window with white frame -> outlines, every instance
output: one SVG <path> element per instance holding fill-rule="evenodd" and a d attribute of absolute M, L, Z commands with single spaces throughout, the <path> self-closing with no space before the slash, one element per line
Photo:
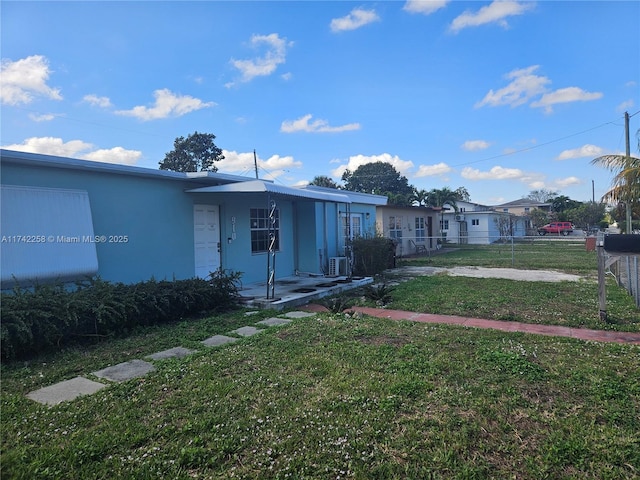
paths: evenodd
<path fill-rule="evenodd" d="M 440 227 L 441 231 L 447 231 L 449 228 L 449 220 L 441 220 L 440 223 Z"/>
<path fill-rule="evenodd" d="M 389 237 L 396 239 L 402 239 L 402 216 L 389 216 L 389 221 L 388 225 L 389 229 Z"/>
<path fill-rule="evenodd" d="M 424 242 L 425 240 L 425 218 L 423 217 L 415 217 L 415 236 L 416 242 Z"/>
<path fill-rule="evenodd" d="M 345 247 L 347 238 L 354 239 L 362 236 L 363 234 L 362 228 L 363 222 L 363 214 L 359 214 L 342 215 L 342 243 Z"/>
<path fill-rule="evenodd" d="M 250 213 L 251 253 L 264 253 L 269 251 L 269 246 L 271 242 L 270 235 L 270 226 L 272 221 L 269 217 L 269 209 L 265 208 L 251 208 Z M 279 251 L 280 224 L 279 226 L 279 210 L 275 209 L 273 213 L 273 224 L 271 227 L 271 232 L 273 235 L 273 250 Z"/>
<path fill-rule="evenodd" d="M 472 219 L 472 226 L 479 226 L 479 219 Z"/>

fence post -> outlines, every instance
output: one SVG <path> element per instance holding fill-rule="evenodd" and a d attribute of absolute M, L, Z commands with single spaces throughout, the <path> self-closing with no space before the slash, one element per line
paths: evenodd
<path fill-rule="evenodd" d="M 601 242 L 596 246 L 597 254 L 598 278 L 598 288 L 599 310 L 599 317 L 601 321 L 605 322 L 607 321 L 606 302 L 606 285 L 605 262 L 604 246 Z"/>
<path fill-rule="evenodd" d="M 511 236 L 511 241 L 512 259 L 512 267 L 514 267 L 515 263 L 515 258 L 514 241 L 514 236 Z"/>

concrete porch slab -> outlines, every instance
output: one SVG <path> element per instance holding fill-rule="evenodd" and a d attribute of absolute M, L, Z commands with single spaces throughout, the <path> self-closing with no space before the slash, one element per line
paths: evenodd
<path fill-rule="evenodd" d="M 273 317 L 268 319 L 257 322 L 259 324 L 264 325 L 269 327 L 285 325 L 290 323 L 293 321 L 291 320 Z"/>
<path fill-rule="evenodd" d="M 94 376 L 116 382 L 122 382 L 131 379 L 143 376 L 155 370 L 155 367 L 150 363 L 140 360 L 133 360 L 121 363 L 92 373 Z"/>
<path fill-rule="evenodd" d="M 144 358 L 154 360 L 161 360 L 171 358 L 182 358 L 196 351 L 182 347 L 176 347 L 170 349 L 159 352 L 149 355 Z"/>
<path fill-rule="evenodd" d="M 79 376 L 75 378 L 54 384 L 31 392 L 26 395 L 30 399 L 40 403 L 52 406 L 59 404 L 63 402 L 72 400 L 80 396 L 92 394 L 107 386 L 107 385 L 84 378 Z"/>
<path fill-rule="evenodd" d="M 216 335 L 206 339 L 200 342 L 207 346 L 212 347 L 220 346 L 229 343 L 237 342 L 238 338 L 231 337 L 223 335 Z"/>

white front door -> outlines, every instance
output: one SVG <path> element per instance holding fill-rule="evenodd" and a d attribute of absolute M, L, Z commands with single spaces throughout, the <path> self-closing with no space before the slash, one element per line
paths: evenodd
<path fill-rule="evenodd" d="M 215 205 L 194 205 L 194 241 L 195 263 L 195 277 L 208 278 L 209 274 L 220 268 L 220 240 L 219 217 L 219 206 Z"/>

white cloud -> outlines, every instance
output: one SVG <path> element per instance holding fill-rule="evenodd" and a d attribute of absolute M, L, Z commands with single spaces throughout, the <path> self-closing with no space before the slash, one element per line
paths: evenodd
<path fill-rule="evenodd" d="M 351 156 L 347 164 L 343 164 L 334 169 L 331 173 L 331 176 L 335 178 L 341 178 L 345 170 L 355 171 L 359 166 L 371 163 L 380 162 L 390 163 L 401 175 L 407 176 L 409 170 L 413 168 L 413 162 L 400 159 L 398 156 L 393 156 L 387 153 L 382 153 L 384 154 L 370 156 L 360 155 Z"/>
<path fill-rule="evenodd" d="M 20 144 L 6 145 L 1 148 L 11 150 L 49 155 L 98 161 L 119 164 L 126 164 L 130 165 L 135 164 L 142 155 L 141 151 L 133 150 L 127 150 L 121 147 L 116 147 L 106 150 L 107 149 L 96 150 L 84 153 L 81 153 L 93 149 L 95 145 L 79 140 L 72 140 L 65 143 L 61 138 L 51 137 L 30 137 Z"/>
<path fill-rule="evenodd" d="M 381 20 L 374 10 L 367 10 L 360 8 L 354 8 L 349 14 L 343 17 L 334 19 L 331 20 L 330 27 L 332 32 L 339 32 L 343 31 L 354 30 L 366 25 Z"/>
<path fill-rule="evenodd" d="M 529 189 L 534 189 L 547 188 L 544 179 L 544 175 L 539 173 L 528 172 L 515 168 L 506 168 L 499 166 L 495 166 L 487 171 L 483 171 L 470 167 L 466 167 L 462 170 L 461 175 L 465 179 L 473 181 L 490 180 L 488 181 L 496 180 L 517 181 L 527 185 Z"/>
<path fill-rule="evenodd" d="M 520 2 L 508 0 L 496 0 L 489 5 L 482 7 L 476 12 L 466 11 L 454 19 L 450 26 L 450 30 L 456 33 L 465 28 L 478 26 L 491 23 L 496 23 L 502 27 L 507 28 L 508 24 L 505 18 L 516 15 L 521 15 L 532 8 L 534 4 L 530 2 Z"/>
<path fill-rule="evenodd" d="M 186 95 L 177 95 L 166 89 L 163 89 L 154 91 L 154 96 L 156 100 L 154 107 L 137 106 L 130 110 L 121 110 L 114 112 L 119 115 L 135 117 L 143 121 L 155 120 L 170 117 L 178 117 L 197 110 L 214 106 L 215 102 L 203 102 L 202 100 Z"/>
<path fill-rule="evenodd" d="M 452 171 L 452 168 L 445 163 L 441 162 L 433 165 L 420 165 L 417 172 L 413 177 L 422 177 L 439 176 L 443 175 Z"/>
<path fill-rule="evenodd" d="M 239 82 L 250 82 L 254 77 L 271 75 L 277 69 L 278 65 L 285 63 L 287 48 L 294 44 L 288 41 L 284 38 L 280 38 L 278 34 L 273 33 L 268 35 L 252 35 L 250 43 L 253 48 L 259 48 L 265 45 L 266 49 L 263 55 L 252 59 L 242 60 L 231 60 L 231 64 L 240 71 L 241 75 Z M 229 87 L 233 86 L 237 82 L 231 82 L 225 85 Z"/>
<path fill-rule="evenodd" d="M 3 104 L 14 105 L 27 104 L 33 101 L 37 97 L 43 97 L 54 100 L 62 100 L 60 89 L 49 87 L 47 81 L 52 72 L 49 68 L 48 60 L 44 56 L 38 55 L 34 55 L 14 62 L 10 60 L 2 60 L 0 68 L 0 99 Z"/>
<path fill-rule="evenodd" d="M 315 120 L 309 123 L 312 117 L 311 113 L 292 121 L 283 121 L 281 125 L 280 131 L 286 133 L 304 132 L 317 133 L 333 133 L 360 129 L 360 124 L 354 123 L 334 127 L 330 126 L 326 120 Z"/>
<path fill-rule="evenodd" d="M 586 144 L 581 147 L 575 149 L 565 150 L 560 153 L 557 158 L 559 160 L 573 159 L 577 158 L 592 157 L 594 158 L 600 156 L 603 152 L 603 148 L 590 144 Z"/>
<path fill-rule="evenodd" d="M 255 171 L 254 155 L 253 152 L 240 152 L 223 150 L 224 159 L 215 163 L 219 171 L 223 171 L 228 173 L 235 172 L 240 174 L 249 173 L 253 176 Z M 259 174 L 260 178 L 276 178 L 286 173 L 289 168 L 302 168 L 302 162 L 296 160 L 291 156 L 287 156 L 273 155 L 265 160 L 256 155 Z"/>
<path fill-rule="evenodd" d="M 1 147 L 10 150 L 68 157 L 75 158 L 79 158 L 78 153 L 93 148 L 92 144 L 84 142 L 80 140 L 73 140 L 65 143 L 61 138 L 49 137 L 32 137 L 25 140 L 20 144 L 6 145 Z"/>
<path fill-rule="evenodd" d="M 521 179 L 527 176 L 521 169 L 506 168 L 499 166 L 494 166 L 488 171 L 481 172 L 479 169 L 475 169 L 471 167 L 466 167 L 462 170 L 461 175 L 464 178 L 470 180 L 494 180 L 517 179 Z"/>
<path fill-rule="evenodd" d="M 531 107 L 543 107 L 547 113 L 552 113 L 552 106 L 559 103 L 566 103 L 578 101 L 590 101 L 602 98 L 603 94 L 600 92 L 587 92 L 578 87 L 567 87 L 544 94 L 540 100 L 531 103 Z"/>
<path fill-rule="evenodd" d="M 95 106 L 102 108 L 107 108 L 112 106 L 110 99 L 108 97 L 93 95 L 95 94 L 91 94 L 83 96 L 83 101 L 90 104 L 90 105 Z"/>
<path fill-rule="evenodd" d="M 32 121 L 37 122 L 42 122 L 49 121 L 53 120 L 56 116 L 57 115 L 51 114 L 41 114 L 37 115 L 37 114 L 30 113 L 28 116 Z"/>
<path fill-rule="evenodd" d="M 487 149 L 492 144 L 484 140 L 469 140 L 464 142 L 461 146 L 462 149 L 468 151 L 477 151 Z"/>
<path fill-rule="evenodd" d="M 417 13 L 421 14 L 428 15 L 444 7 L 448 4 L 450 0 L 407 0 L 407 1 L 402 9 L 410 13 Z"/>
<path fill-rule="evenodd" d="M 579 185 L 583 183 L 579 178 L 574 176 L 572 176 L 562 179 L 558 179 L 553 182 L 553 183 L 558 190 L 575 185 Z"/>
<path fill-rule="evenodd" d="M 492 89 L 488 92 L 482 101 L 476 103 L 475 108 L 487 105 L 492 106 L 508 105 L 514 107 L 525 103 L 535 96 L 543 93 L 547 90 L 545 86 L 552 82 L 546 77 L 533 74 L 539 67 L 539 65 L 534 65 L 526 68 L 514 70 L 510 72 L 504 77 L 512 81 L 505 87 L 496 91 Z"/>
<path fill-rule="evenodd" d="M 636 102 L 632 99 L 627 99 L 629 100 L 624 101 L 616 107 L 616 111 L 620 113 L 627 111 L 633 108 Z"/>
<path fill-rule="evenodd" d="M 100 149 L 86 154 L 81 158 L 88 160 L 118 164 L 135 165 L 142 155 L 142 152 L 137 150 L 127 150 L 122 147 L 116 147 L 109 149 Z"/>

